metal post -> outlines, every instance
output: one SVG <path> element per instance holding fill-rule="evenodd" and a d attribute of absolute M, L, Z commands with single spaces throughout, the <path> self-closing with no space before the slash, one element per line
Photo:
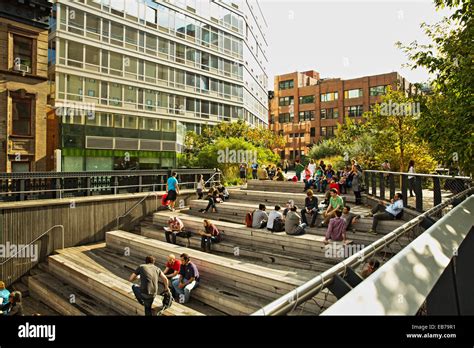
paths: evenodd
<path fill-rule="evenodd" d="M 92 192 L 91 194 L 91 178 L 89 175 L 86 179 L 86 196 L 91 196 Z"/>
<path fill-rule="evenodd" d="M 25 200 L 25 193 L 24 195 L 25 187 L 25 179 L 20 179 L 20 189 L 19 200 L 21 201 Z"/>
<path fill-rule="evenodd" d="M 423 210 L 423 203 L 422 184 L 422 177 L 416 176 L 415 179 L 415 192 L 416 198 L 415 196 L 416 204 L 416 209 L 418 212 L 422 212 Z"/>
<path fill-rule="evenodd" d="M 433 205 L 435 206 L 441 203 L 442 199 L 441 194 L 441 190 L 440 179 L 437 177 L 433 177 L 433 201 L 434 199 Z"/>
<path fill-rule="evenodd" d="M 402 178 L 402 187 L 401 189 L 403 197 L 403 205 L 406 207 L 408 204 L 407 190 L 408 186 L 408 180 L 407 175 L 401 174 Z"/>
<path fill-rule="evenodd" d="M 395 179 L 393 174 L 389 174 L 389 179 L 390 195 L 390 200 L 395 194 Z"/>
<path fill-rule="evenodd" d="M 376 175 L 375 173 L 371 173 L 371 184 L 372 194 L 375 198 L 376 196 Z"/>
<path fill-rule="evenodd" d="M 379 173 L 380 187 L 380 192 L 379 194 L 381 199 L 385 199 L 385 184 L 384 179 L 385 181 L 384 174 L 385 173 Z"/>

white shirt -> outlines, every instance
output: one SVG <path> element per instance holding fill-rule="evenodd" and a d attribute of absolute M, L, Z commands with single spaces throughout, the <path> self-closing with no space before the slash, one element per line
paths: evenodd
<path fill-rule="evenodd" d="M 410 166 L 408 172 L 411 173 L 415 173 L 415 170 L 413 166 Z M 408 176 L 408 179 L 410 179 L 414 178 L 414 176 Z"/>
<path fill-rule="evenodd" d="M 316 170 L 316 164 L 310 164 L 309 163 L 308 168 L 311 174 L 311 176 L 313 176 Z"/>
<path fill-rule="evenodd" d="M 280 211 L 276 211 L 274 210 L 270 212 L 269 215 L 267 223 L 267 228 L 272 229 L 274 224 L 274 220 L 278 217 L 282 218 L 282 214 Z"/>

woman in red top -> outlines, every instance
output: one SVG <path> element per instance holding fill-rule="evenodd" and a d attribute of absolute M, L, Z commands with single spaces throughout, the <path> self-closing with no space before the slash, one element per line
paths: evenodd
<path fill-rule="evenodd" d="M 221 235 L 216 226 L 212 224 L 209 220 L 205 219 L 203 222 L 204 227 L 204 231 L 198 231 L 201 236 L 201 249 L 206 252 L 210 252 L 211 250 L 211 242 L 213 243 L 217 243 L 221 241 Z"/>

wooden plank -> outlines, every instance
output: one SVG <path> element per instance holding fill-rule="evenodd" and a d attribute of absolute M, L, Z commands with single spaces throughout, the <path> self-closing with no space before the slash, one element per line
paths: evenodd
<path fill-rule="evenodd" d="M 49 266 L 52 273 L 76 286 L 89 295 L 98 298 L 118 312 L 125 315 L 132 315 L 143 314 L 143 307 L 135 299 L 129 283 L 109 273 L 101 272 L 87 268 L 64 255 L 59 255 L 49 256 Z M 167 315 L 198 315 L 201 314 L 191 310 L 177 303 L 162 314 Z M 157 296 L 154 303 L 155 306 L 161 306 L 161 296 Z"/>
<path fill-rule="evenodd" d="M 178 255 L 184 252 L 189 253 L 193 261 L 197 266 L 201 274 L 208 279 L 213 279 L 223 282 L 227 285 L 229 281 L 235 281 L 250 285 L 255 293 L 260 294 L 263 290 L 273 298 L 277 298 L 316 275 L 298 270 L 293 272 L 285 271 L 278 271 L 261 266 L 248 264 L 241 261 L 239 262 L 218 256 L 201 252 L 194 250 L 181 247 L 120 231 L 112 231 L 107 234 L 107 246 L 116 250 L 123 250 L 123 247 L 128 246 L 134 255 L 138 254 L 142 257 L 149 254 L 155 255 L 160 258 L 164 258 L 170 253 Z M 317 294 L 323 298 L 325 294 Z"/>

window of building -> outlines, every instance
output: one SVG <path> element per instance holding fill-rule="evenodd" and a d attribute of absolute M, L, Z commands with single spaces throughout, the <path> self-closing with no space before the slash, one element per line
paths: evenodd
<path fill-rule="evenodd" d="M 346 108 L 346 115 L 350 117 L 358 117 L 362 116 L 363 112 L 363 105 L 357 105 L 355 106 L 350 106 Z"/>
<path fill-rule="evenodd" d="M 382 85 L 378 86 L 370 87 L 369 92 L 370 96 L 377 96 L 386 94 L 387 90 L 387 86 L 385 85 Z"/>
<path fill-rule="evenodd" d="M 314 120 L 314 117 L 315 113 L 312 109 L 311 111 L 307 111 L 299 112 L 299 121 L 310 121 Z"/>
<path fill-rule="evenodd" d="M 279 115 L 279 123 L 288 123 L 293 122 L 293 115 L 289 113 L 282 113 L 280 114 Z"/>
<path fill-rule="evenodd" d="M 363 92 L 362 88 L 360 88 L 358 89 L 345 90 L 344 93 L 344 98 L 347 99 L 358 98 L 363 96 Z"/>
<path fill-rule="evenodd" d="M 338 100 L 338 92 L 327 92 L 329 93 L 324 93 L 320 95 L 320 98 L 321 102 L 325 102 L 329 101 Z"/>
<path fill-rule="evenodd" d="M 294 103 L 294 98 L 293 96 L 289 96 L 287 97 L 283 97 L 279 98 L 279 106 L 284 106 L 293 105 Z"/>
<path fill-rule="evenodd" d="M 314 95 L 309 95 L 307 96 L 300 96 L 299 99 L 299 103 L 302 104 L 314 103 Z"/>
<path fill-rule="evenodd" d="M 31 136 L 32 134 L 32 127 L 33 105 L 34 104 L 33 99 L 31 96 L 22 97 L 16 94 L 12 94 L 12 135 Z"/>
<path fill-rule="evenodd" d="M 320 118 L 323 119 L 336 119 L 339 117 L 338 112 L 338 108 L 326 108 L 320 110 Z"/>
<path fill-rule="evenodd" d="M 285 80 L 287 81 L 283 81 L 279 82 L 279 90 L 291 89 L 294 88 L 294 80 Z"/>
<path fill-rule="evenodd" d="M 20 70 L 31 73 L 33 66 L 33 39 L 17 35 L 13 35 L 13 56 L 14 66 L 15 70 Z"/>
<path fill-rule="evenodd" d="M 315 137 L 316 133 L 316 129 L 315 127 L 311 127 L 310 130 L 310 137 Z"/>

